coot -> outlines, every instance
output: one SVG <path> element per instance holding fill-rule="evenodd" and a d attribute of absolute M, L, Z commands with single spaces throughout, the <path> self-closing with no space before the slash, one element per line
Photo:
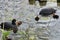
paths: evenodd
<path fill-rule="evenodd" d="M 0 24 L 1 28 L 1 29 L 8 30 L 9 30 L 16 26 L 16 19 L 13 19 L 12 22 L 3 22 Z"/>
<path fill-rule="evenodd" d="M 41 10 L 39 14 L 40 15 L 44 16 L 48 16 L 52 14 L 56 13 L 56 10 L 52 8 L 45 8 Z"/>

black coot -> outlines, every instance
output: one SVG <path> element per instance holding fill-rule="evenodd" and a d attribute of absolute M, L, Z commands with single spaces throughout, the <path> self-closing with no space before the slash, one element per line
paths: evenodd
<path fill-rule="evenodd" d="M 53 16 L 54 19 L 58 19 L 59 17 L 60 16 L 56 15 L 55 16 L 56 10 L 52 8 L 45 8 L 40 11 L 39 15 L 44 16 L 54 15 Z"/>
<path fill-rule="evenodd" d="M 16 26 L 16 19 L 13 19 L 12 22 L 3 22 L 0 24 L 1 28 L 1 29 L 8 30 L 9 30 Z"/>

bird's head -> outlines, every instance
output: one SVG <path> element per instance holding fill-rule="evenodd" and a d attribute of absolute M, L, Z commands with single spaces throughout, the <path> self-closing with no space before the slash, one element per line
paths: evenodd
<path fill-rule="evenodd" d="M 55 19 L 59 19 L 59 16 L 57 15 L 53 15 L 54 20 Z"/>
<path fill-rule="evenodd" d="M 16 19 L 13 19 L 12 22 L 13 25 L 16 25 Z"/>

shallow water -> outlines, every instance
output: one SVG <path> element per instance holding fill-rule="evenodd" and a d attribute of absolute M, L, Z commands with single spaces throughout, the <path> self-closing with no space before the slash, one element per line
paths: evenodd
<path fill-rule="evenodd" d="M 26 21 L 35 23 L 33 22 L 35 22 L 34 17 L 35 19 L 35 15 L 36 17 L 41 9 L 38 5 L 29 5 L 27 0 L 26 1 L 24 0 L 16 0 L 18 1 L 14 0 L 0 0 L 0 22 L 6 21 L 10 21 L 14 18 L 17 18 L 15 19 L 23 21 L 27 22 Z M 60 40 L 60 24 L 59 26 L 60 22 L 60 18 L 59 18 L 56 25 L 54 26 L 49 27 L 50 34 L 49 35 L 49 40 Z M 28 29 L 29 25 L 29 24 L 25 23 L 23 23 L 20 27 L 20 29 L 24 31 L 24 29 L 25 31 L 27 27 Z M 57 9 L 56 15 L 57 13 L 60 17 L 60 9 Z M 36 28 L 37 25 L 39 28 L 39 25 L 35 24 L 33 26 Z M 31 23 L 30 26 L 32 26 L 32 25 Z M 40 40 L 39 38 L 38 40 Z M 34 28 L 34 30 L 35 30 L 35 29 Z"/>

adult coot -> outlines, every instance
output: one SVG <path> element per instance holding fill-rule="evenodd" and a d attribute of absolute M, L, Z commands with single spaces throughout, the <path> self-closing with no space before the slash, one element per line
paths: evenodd
<path fill-rule="evenodd" d="M 3 22 L 0 24 L 1 28 L 1 29 L 8 30 L 12 29 L 16 24 L 16 19 L 13 19 L 12 22 Z"/>
<path fill-rule="evenodd" d="M 16 23 L 16 19 L 13 19 L 12 22 L 2 22 L 1 25 L 0 23 L 1 29 L 8 30 L 12 30 L 12 28 L 16 27 L 22 24 L 22 22 L 21 21 L 17 21 Z"/>
<path fill-rule="evenodd" d="M 48 16 L 52 14 L 56 13 L 56 10 L 52 8 L 45 8 L 41 10 L 39 14 L 40 15 L 44 16 Z"/>
<path fill-rule="evenodd" d="M 44 16 L 54 15 L 53 16 L 54 19 L 58 19 L 60 17 L 54 13 L 56 13 L 56 10 L 52 8 L 45 8 L 41 10 L 39 14 L 39 15 Z"/>

